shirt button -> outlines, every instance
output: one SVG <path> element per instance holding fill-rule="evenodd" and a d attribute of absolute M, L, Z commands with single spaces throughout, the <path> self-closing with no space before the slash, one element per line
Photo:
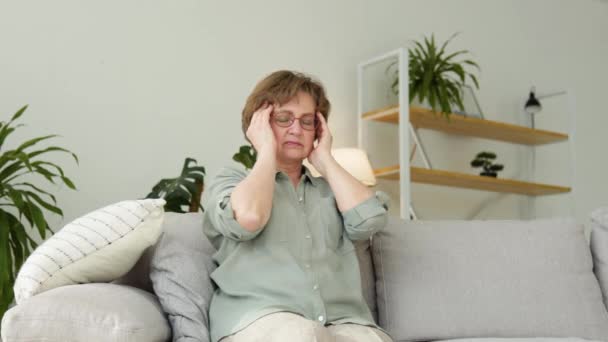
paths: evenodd
<path fill-rule="evenodd" d="M 313 290 L 317 290 L 318 289 L 318 285 L 315 284 L 313 287 Z"/>
<path fill-rule="evenodd" d="M 322 315 L 321 314 L 318 318 L 318 320 L 322 322 L 324 320 L 324 316 Z"/>
<path fill-rule="evenodd" d="M 306 239 L 310 239 L 311 237 L 311 235 L 306 235 Z"/>
<path fill-rule="evenodd" d="M 300 197 L 299 200 L 301 203 L 303 201 L 303 197 Z"/>
<path fill-rule="evenodd" d="M 305 266 L 306 268 L 310 268 L 311 267 L 310 264 L 306 264 Z"/>

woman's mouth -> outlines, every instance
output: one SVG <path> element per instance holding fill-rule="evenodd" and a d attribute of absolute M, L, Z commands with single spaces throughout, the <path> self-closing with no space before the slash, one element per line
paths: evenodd
<path fill-rule="evenodd" d="M 294 142 L 286 142 L 285 145 L 288 146 L 292 146 L 297 147 L 302 146 L 302 144 Z"/>

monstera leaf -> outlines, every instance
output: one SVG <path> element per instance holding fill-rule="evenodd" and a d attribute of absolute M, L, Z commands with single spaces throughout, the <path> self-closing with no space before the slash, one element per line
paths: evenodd
<path fill-rule="evenodd" d="M 196 160 L 192 158 L 186 158 L 182 170 L 181 175 L 175 178 L 161 179 L 153 188 L 146 198 L 162 198 L 167 201 L 164 208 L 166 212 L 186 213 L 182 206 L 188 206 L 190 212 L 195 212 L 199 209 L 204 210 L 200 203 L 200 199 L 203 189 L 204 184 L 205 168 L 202 166 L 190 166 L 191 162 L 196 165 Z"/>
<path fill-rule="evenodd" d="M 257 153 L 253 147 L 249 145 L 244 145 L 240 147 L 239 152 L 233 155 L 233 160 L 240 163 L 244 165 L 246 169 L 252 169 L 256 161 L 257 157 Z"/>

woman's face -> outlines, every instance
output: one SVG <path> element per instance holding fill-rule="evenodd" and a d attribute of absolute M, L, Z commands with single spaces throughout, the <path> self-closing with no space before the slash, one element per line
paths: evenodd
<path fill-rule="evenodd" d="M 300 91 L 296 96 L 286 103 L 280 106 L 276 104 L 271 119 L 271 125 L 277 144 L 277 159 L 285 163 L 296 162 L 302 162 L 312 151 L 315 138 L 315 130 L 307 130 L 302 127 L 301 120 L 295 120 L 289 127 L 282 127 L 277 124 L 274 117 L 278 114 L 290 113 L 297 119 L 303 116 L 312 114 L 312 118 L 316 120 L 316 108 L 313 98 L 308 94 Z"/>

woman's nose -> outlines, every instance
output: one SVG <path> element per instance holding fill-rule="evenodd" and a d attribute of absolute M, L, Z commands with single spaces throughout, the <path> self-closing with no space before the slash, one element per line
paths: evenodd
<path fill-rule="evenodd" d="M 289 128 L 289 132 L 292 132 L 300 134 L 302 133 L 303 129 L 300 123 L 300 120 L 294 120 L 294 121 L 290 127 Z"/>

